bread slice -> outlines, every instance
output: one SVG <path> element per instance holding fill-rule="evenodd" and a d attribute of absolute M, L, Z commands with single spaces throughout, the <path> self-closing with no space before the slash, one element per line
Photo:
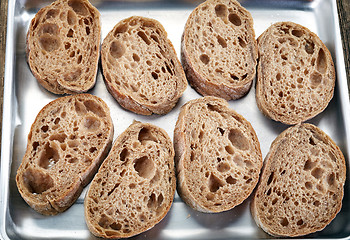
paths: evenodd
<path fill-rule="evenodd" d="M 237 99 L 245 95 L 250 89 L 256 73 L 257 55 L 258 57 L 257 47 L 251 14 L 235 0 L 207 0 L 196 8 L 190 15 L 185 26 L 182 38 L 181 47 L 181 60 L 187 77 L 189 82 L 196 91 L 203 95 L 210 95 L 220 97 L 228 100 L 233 99 Z"/>
<path fill-rule="evenodd" d="M 174 132 L 174 143 L 176 155 L 175 159 L 178 182 L 178 191 L 183 200 L 190 206 L 196 210 L 203 212 L 222 212 L 233 208 L 237 205 L 241 203 L 250 195 L 258 181 L 260 170 L 262 166 L 262 157 L 259 142 L 254 130 L 249 122 L 233 110 L 228 107 L 228 103 L 224 99 L 208 96 L 190 101 L 182 107 Z"/>
<path fill-rule="evenodd" d="M 251 212 L 258 226 L 268 233 L 275 236 L 283 236 L 296 237 L 319 231 L 326 227 L 335 217 L 341 208 L 343 195 L 343 187 L 346 176 L 346 167 L 344 158 L 342 152 L 332 140 L 319 128 L 311 124 L 299 124 L 289 128 L 280 134 L 272 144 L 269 152 L 265 160 L 264 169 L 256 192 L 251 205 Z"/>
<path fill-rule="evenodd" d="M 170 111 L 175 105 L 187 87 L 187 81 L 184 72 L 175 52 L 173 45 L 167 37 L 167 33 L 161 24 L 156 20 L 143 17 L 133 16 L 119 22 L 108 34 L 103 42 L 101 50 L 101 58 L 103 73 L 106 85 L 109 91 L 122 107 L 138 114 L 149 115 L 153 113 L 160 114 L 164 114 Z"/>
<path fill-rule="evenodd" d="M 26 47 L 28 63 L 33 74 L 40 84 L 49 91 L 58 94 L 86 92 L 95 85 L 98 63 L 101 28 L 100 23 L 100 14 L 97 9 L 90 4 L 88 0 L 57 0 L 50 5 L 42 8 L 39 11 L 32 20 L 27 33 L 27 43 Z"/>
<path fill-rule="evenodd" d="M 59 98 L 49 103 L 40 111 L 31 127 L 28 137 L 27 148 L 21 164 L 17 171 L 16 180 L 17 186 L 20 193 L 24 200 L 35 210 L 44 215 L 54 215 L 64 211 L 72 205 L 79 196 L 84 186 L 88 184 L 97 170 L 101 162 L 106 156 L 112 144 L 113 132 L 113 125 L 108 106 L 98 97 L 88 94 L 79 94 L 75 95 Z"/>
<path fill-rule="evenodd" d="M 333 96 L 335 81 L 335 70 L 331 55 L 329 51 L 316 34 L 313 33 L 308 29 L 300 25 L 290 22 L 278 22 L 269 27 L 258 39 L 259 54 L 259 58 L 256 88 L 256 99 L 258 107 L 265 115 L 274 120 L 290 125 L 300 123 L 312 118 L 324 110 L 327 106 Z"/>
<path fill-rule="evenodd" d="M 99 171 L 94 178 L 85 199 L 85 217 L 88 228 L 95 236 L 107 238 L 123 238 L 130 237 L 148 230 L 161 221 L 170 209 L 174 197 L 176 186 L 176 182 L 174 164 L 174 152 L 171 140 L 165 131 L 158 127 L 151 124 L 138 122 L 134 121 L 116 140 L 108 156 L 101 166 Z"/>

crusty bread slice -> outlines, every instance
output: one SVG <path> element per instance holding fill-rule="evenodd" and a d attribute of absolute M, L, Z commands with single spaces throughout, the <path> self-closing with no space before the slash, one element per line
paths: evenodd
<path fill-rule="evenodd" d="M 319 231 L 326 227 L 335 217 L 341 208 L 343 195 L 343 187 L 346 176 L 346 167 L 344 158 L 342 152 L 332 140 L 319 128 L 311 124 L 299 124 L 289 128 L 280 134 L 272 144 L 269 152 L 266 157 L 261 178 L 251 205 L 251 212 L 258 226 L 268 233 L 275 236 L 288 236 L 293 237 L 300 236 Z"/>
<path fill-rule="evenodd" d="M 20 193 L 24 200 L 35 210 L 44 215 L 54 215 L 64 211 L 73 204 L 80 194 L 84 186 L 88 184 L 97 170 L 101 162 L 106 156 L 112 144 L 113 132 L 113 125 L 108 106 L 98 97 L 88 94 L 80 94 L 76 95 L 59 98 L 49 103 L 40 111 L 31 127 L 28 137 L 27 148 L 21 164 L 17 171 L 16 180 L 17 186 Z"/>
<path fill-rule="evenodd" d="M 199 5 L 190 15 L 185 26 L 181 46 L 181 60 L 189 82 L 196 91 L 203 95 L 210 95 L 220 97 L 228 100 L 233 99 L 237 99 L 245 95 L 250 89 L 256 73 L 257 55 L 257 47 L 251 14 L 235 0 L 209 0 Z"/>
<path fill-rule="evenodd" d="M 174 196 L 176 187 L 176 182 L 174 164 L 174 153 L 172 141 L 164 130 L 151 124 L 138 122 L 134 121 L 116 140 L 108 156 L 101 166 L 99 171 L 94 178 L 85 199 L 85 217 L 88 228 L 95 236 L 107 238 L 123 238 L 130 237 L 143 232 L 149 229 L 162 220 L 169 210 L 171 206 Z"/>
<path fill-rule="evenodd" d="M 228 107 L 228 103 L 224 99 L 208 96 L 190 101 L 182 107 L 174 132 L 174 143 L 176 155 L 175 159 L 178 182 L 178 191 L 183 200 L 190 206 L 196 210 L 204 212 L 221 212 L 231 209 L 242 202 L 250 195 L 258 181 L 260 172 L 262 165 L 262 157 L 259 142 L 254 130 L 249 122 L 233 110 Z"/>
<path fill-rule="evenodd" d="M 31 22 L 27 35 L 27 60 L 33 74 L 40 84 L 49 91 L 58 94 L 86 92 L 95 85 L 98 64 L 101 26 L 100 25 L 100 14 L 97 9 L 90 4 L 88 0 L 57 0 L 50 5 L 40 9 Z"/>
<path fill-rule="evenodd" d="M 137 16 L 133 16 L 119 22 L 108 34 L 103 42 L 101 50 L 101 59 L 104 78 L 109 91 L 122 107 L 139 114 L 148 115 L 153 113 L 160 114 L 164 114 L 170 111 L 175 105 L 187 87 L 187 81 L 184 72 L 175 52 L 173 45 L 167 37 L 167 33 L 161 24 L 157 20 Z"/>
<path fill-rule="evenodd" d="M 335 81 L 335 70 L 331 55 L 329 51 L 316 34 L 313 33 L 308 29 L 300 25 L 290 22 L 278 22 L 269 27 L 258 39 L 259 54 L 259 58 L 256 88 L 256 99 L 259 109 L 267 116 L 276 121 L 291 125 L 303 122 L 317 115 L 325 109 L 333 96 Z"/>

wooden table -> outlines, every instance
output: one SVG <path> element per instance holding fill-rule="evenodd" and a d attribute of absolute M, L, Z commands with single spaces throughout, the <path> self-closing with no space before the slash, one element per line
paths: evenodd
<path fill-rule="evenodd" d="M 343 43 L 344 55 L 347 75 L 348 83 L 350 80 L 350 0 L 336 0 L 337 2 L 340 21 L 341 31 Z M 2 121 L 2 114 L 3 92 L 4 75 L 5 55 L 5 49 L 6 31 L 7 9 L 8 4 L 8 0 L 1 0 L 0 3 L 0 126 Z M 1 134 L 1 126 L 0 128 L 0 136 Z M 0 139 L 0 146 L 1 144 L 1 137 Z"/>

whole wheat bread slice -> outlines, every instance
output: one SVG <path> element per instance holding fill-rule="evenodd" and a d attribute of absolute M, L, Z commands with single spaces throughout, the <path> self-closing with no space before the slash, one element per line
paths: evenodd
<path fill-rule="evenodd" d="M 112 143 L 113 131 L 113 125 L 108 106 L 99 98 L 89 94 L 80 94 L 76 95 L 59 98 L 46 105 L 38 114 L 34 122 L 28 135 L 27 148 L 21 164 L 17 171 L 16 180 L 17 186 L 20 193 L 24 200 L 35 210 L 44 215 L 54 215 L 64 211 L 73 204 L 80 194 L 84 186 L 89 183 L 99 166 L 101 162 L 107 155 Z"/>
<path fill-rule="evenodd" d="M 109 91 L 122 107 L 139 114 L 148 115 L 153 113 L 160 114 L 164 114 L 170 111 L 175 105 L 187 87 L 187 81 L 184 72 L 175 52 L 173 45 L 167 37 L 167 33 L 161 24 L 157 20 L 137 16 L 133 16 L 119 22 L 108 34 L 103 42 L 101 50 L 101 58 L 103 73 L 106 85 Z"/>
<path fill-rule="evenodd" d="M 98 63 L 101 28 L 100 23 L 100 14 L 97 9 L 90 4 L 88 0 L 57 0 L 50 5 L 42 8 L 38 12 L 32 20 L 27 33 L 27 43 L 26 47 L 28 63 L 33 74 L 40 84 L 49 91 L 58 94 L 86 92 L 95 85 Z"/>
<path fill-rule="evenodd" d="M 250 89 L 256 73 L 256 67 L 258 54 L 253 25 L 253 20 L 250 13 L 235 0 L 207 0 L 196 8 L 190 15 L 185 26 L 182 38 L 181 49 L 181 60 L 189 82 L 196 91 L 203 95 L 210 95 L 220 97 L 228 100 L 233 99 L 237 99 L 245 95 Z"/>
<path fill-rule="evenodd" d="M 134 121 L 116 140 L 108 156 L 94 178 L 85 199 L 85 217 L 88 228 L 95 236 L 107 238 L 123 238 L 130 237 L 148 230 L 161 221 L 170 209 L 174 197 L 176 186 L 176 182 L 174 164 L 174 154 L 173 145 L 170 138 L 164 130 L 151 124 L 138 122 Z"/>
<path fill-rule="evenodd" d="M 317 115 L 325 109 L 333 96 L 335 81 L 335 70 L 331 55 L 329 51 L 316 34 L 313 33 L 308 29 L 300 25 L 290 22 L 278 22 L 269 27 L 258 39 L 259 54 L 259 58 L 256 88 L 256 99 L 259 109 L 267 116 L 274 120 L 287 124 L 296 124 L 307 120 Z"/>
<path fill-rule="evenodd" d="M 310 124 L 300 124 L 289 128 L 280 134 L 272 144 L 269 152 L 265 159 L 264 168 L 259 184 L 251 205 L 251 212 L 258 226 L 268 233 L 275 236 L 285 236 L 296 237 L 319 231 L 326 227 L 335 217 L 341 208 L 343 195 L 343 187 L 346 176 L 346 167 L 344 158 L 342 152 L 332 140 L 322 130 L 315 126 Z"/>
<path fill-rule="evenodd" d="M 190 101 L 183 106 L 176 124 L 174 135 L 174 143 L 176 155 L 175 159 L 178 182 L 178 191 L 183 200 L 190 206 L 196 210 L 204 212 L 221 212 L 231 209 L 242 202 L 250 195 L 258 181 L 261 167 L 262 167 L 262 157 L 259 143 L 254 130 L 249 122 L 233 110 L 228 107 L 228 103 L 223 99 L 209 96 Z"/>

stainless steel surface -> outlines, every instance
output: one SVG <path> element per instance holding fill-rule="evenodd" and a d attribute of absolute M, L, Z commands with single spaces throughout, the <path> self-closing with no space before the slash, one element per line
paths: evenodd
<path fill-rule="evenodd" d="M 25 38 L 27 29 L 31 20 L 39 8 L 51 2 L 46 0 L 10 0 L 9 4 L 4 92 L 0 179 L 0 236 L 4 239 L 94 239 L 87 229 L 84 219 L 83 204 L 86 188 L 76 203 L 68 211 L 53 217 L 42 216 L 30 208 L 20 197 L 15 184 L 15 174 L 25 152 L 27 135 L 36 115 L 43 106 L 59 96 L 51 94 L 38 85 L 26 62 L 25 55 Z M 241 3 L 250 11 L 253 17 L 257 37 L 271 24 L 278 21 L 293 21 L 307 27 L 316 33 L 331 51 L 337 70 L 337 82 L 335 96 L 325 111 L 310 121 L 325 131 L 341 147 L 348 165 L 350 144 L 350 106 L 337 16 L 336 3 L 332 0 L 270 0 L 266 1 L 246 0 Z M 271 238 L 256 226 L 249 212 L 250 198 L 232 210 L 224 213 L 216 214 L 205 214 L 194 211 L 185 205 L 176 194 L 172 208 L 166 217 L 152 229 L 134 238 L 137 239 L 255 239 Z M 102 40 L 119 20 L 134 15 L 139 15 L 154 18 L 160 21 L 168 32 L 169 37 L 179 56 L 181 35 L 188 16 L 198 2 L 189 0 L 155 1 L 106 1 L 92 0 L 91 2 L 100 10 L 102 17 Z M 96 86 L 89 92 L 102 98 L 109 105 L 115 128 L 115 137 L 127 128 L 134 119 L 145 122 L 151 122 L 165 129 L 172 139 L 175 123 L 181 106 L 189 100 L 200 97 L 193 89 L 189 87 L 175 108 L 169 114 L 162 116 L 140 116 L 122 109 L 107 91 L 99 71 Z M 230 101 L 230 106 L 250 121 L 258 136 L 264 158 L 267 153 L 271 143 L 287 126 L 268 119 L 261 114 L 256 105 L 254 86 L 246 97 L 236 101 Z M 342 210 L 331 224 L 321 232 L 307 236 L 307 238 L 350 238 L 350 193 L 349 178 L 346 184 Z"/>

